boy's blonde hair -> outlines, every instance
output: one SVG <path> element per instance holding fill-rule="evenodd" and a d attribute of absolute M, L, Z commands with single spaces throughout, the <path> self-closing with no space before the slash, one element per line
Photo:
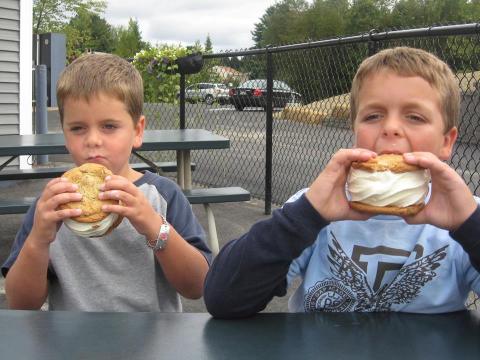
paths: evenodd
<path fill-rule="evenodd" d="M 361 63 L 353 80 L 350 95 L 350 118 L 353 127 L 358 110 L 358 103 L 359 93 L 364 82 L 367 77 L 378 72 L 383 69 L 388 69 L 401 76 L 418 76 L 424 79 L 439 93 L 444 125 L 444 131 L 445 133 L 457 125 L 459 116 L 460 106 L 460 90 L 454 74 L 447 64 L 434 55 L 421 49 L 406 47 L 395 47 L 397 48 L 385 49 L 366 59 Z"/>
<path fill-rule="evenodd" d="M 143 84 L 142 77 L 132 64 L 116 55 L 100 53 L 82 55 L 65 68 L 60 77 L 57 83 L 57 99 L 61 123 L 63 124 L 64 109 L 64 105 L 67 98 L 89 100 L 93 97 L 103 93 L 113 97 L 124 103 L 135 124 L 136 124 L 143 112 Z"/>

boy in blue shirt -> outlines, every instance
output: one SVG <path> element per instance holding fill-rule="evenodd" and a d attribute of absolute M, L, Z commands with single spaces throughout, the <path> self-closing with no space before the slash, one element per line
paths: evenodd
<path fill-rule="evenodd" d="M 461 177 L 444 162 L 450 157 L 457 135 L 456 123 L 459 115 L 460 97 L 458 85 L 452 72 L 447 65 L 435 56 L 420 49 L 401 47 L 382 51 L 365 60 L 360 66 L 352 83 L 351 96 L 351 117 L 355 139 L 355 148 L 338 150 L 310 188 L 297 193 L 269 219 L 255 224 L 248 233 L 224 246 L 207 275 L 204 296 L 208 311 L 214 316 L 228 318 L 249 316 L 262 310 L 274 296 L 284 296 L 289 285 L 298 277 L 302 283 L 289 300 L 289 310 L 293 312 L 336 311 L 397 311 L 423 313 L 438 313 L 463 310 L 470 290 L 480 294 L 480 210 L 478 203 Z M 403 154 L 405 162 L 429 169 L 431 177 L 430 193 L 425 207 L 417 215 L 405 217 L 382 215 L 373 216 L 350 208 L 345 187 L 350 166 L 355 161 L 364 161 L 384 153 Z"/>
<path fill-rule="evenodd" d="M 99 163 L 110 169 L 114 175 L 107 179 L 101 188 L 100 199 L 114 199 L 122 201 L 120 205 L 104 205 L 102 211 L 123 215 L 123 222 L 110 233 L 99 238 L 83 238 L 76 235 L 63 224 L 62 220 L 80 215 L 81 209 L 60 210 L 59 205 L 72 201 L 78 201 L 82 196 L 74 185 L 63 178 L 56 178 L 49 182 L 36 202 L 29 210 L 17 235 L 8 259 L 2 266 L 2 273 L 6 278 L 5 284 L 8 307 L 14 309 L 39 309 L 48 297 L 49 310 L 100 311 L 182 311 L 179 293 L 188 298 L 201 298 L 211 253 L 205 243 L 205 234 L 182 191 L 173 181 L 149 172 L 139 173 L 129 166 L 131 150 L 141 146 L 146 121 L 143 112 L 143 83 L 140 75 L 133 65 L 115 55 L 105 54 L 90 54 L 78 58 L 64 70 L 57 85 L 60 118 L 67 148 L 77 166 L 86 163 Z"/>

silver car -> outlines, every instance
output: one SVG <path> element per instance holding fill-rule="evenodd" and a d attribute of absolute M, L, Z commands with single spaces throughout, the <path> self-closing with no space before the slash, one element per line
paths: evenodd
<path fill-rule="evenodd" d="M 204 102 L 209 105 L 213 104 L 215 101 L 221 104 L 225 104 L 229 102 L 229 90 L 226 85 L 219 83 L 198 83 L 188 86 L 185 90 L 185 100 L 191 102 L 197 102 L 199 101 Z"/>

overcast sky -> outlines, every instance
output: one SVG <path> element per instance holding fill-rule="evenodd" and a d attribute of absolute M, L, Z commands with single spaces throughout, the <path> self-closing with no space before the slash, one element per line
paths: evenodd
<path fill-rule="evenodd" d="M 214 51 L 246 49 L 253 45 L 252 37 L 250 32 L 254 29 L 254 24 L 259 22 L 268 7 L 275 4 L 276 0 L 132 0 L 107 0 L 108 6 L 104 16 L 111 25 L 121 25 L 126 26 L 130 17 L 137 19 L 141 30 L 143 39 L 153 44 L 160 43 L 191 45 L 198 39 L 203 45 L 208 33 L 212 41 Z"/>

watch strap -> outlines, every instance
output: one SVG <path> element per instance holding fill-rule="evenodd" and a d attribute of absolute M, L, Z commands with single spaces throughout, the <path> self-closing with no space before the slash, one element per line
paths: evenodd
<path fill-rule="evenodd" d="M 160 227 L 159 232 L 155 241 L 153 244 L 148 241 L 148 238 L 146 241 L 147 246 L 154 250 L 155 251 L 163 250 L 167 245 L 168 239 L 169 238 L 170 226 L 163 215 L 159 214 L 163 222 Z"/>

